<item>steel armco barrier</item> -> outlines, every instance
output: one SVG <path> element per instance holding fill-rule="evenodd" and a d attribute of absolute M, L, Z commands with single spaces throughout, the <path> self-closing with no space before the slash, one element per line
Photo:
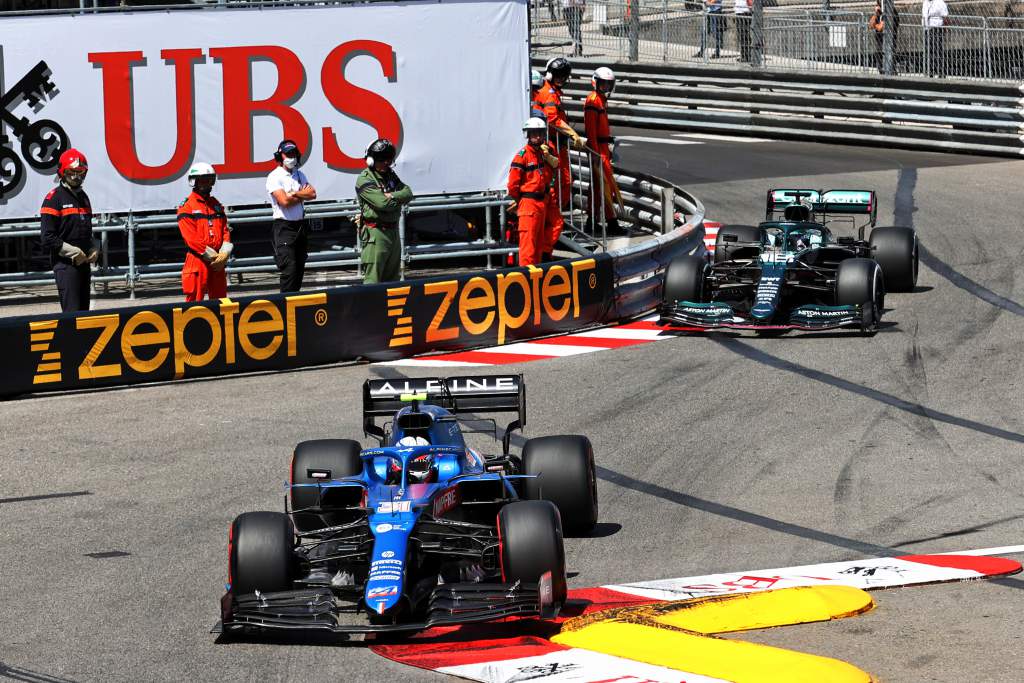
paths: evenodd
<path fill-rule="evenodd" d="M 1021 106 L 1022 86 L 982 81 L 952 81 L 908 77 L 880 80 L 876 77 L 847 74 L 796 74 L 747 69 L 576 61 L 573 77 L 566 89 L 566 107 L 575 122 L 582 119 L 582 103 L 594 67 L 612 66 L 618 78 L 614 97 L 608 105 L 612 124 L 663 130 L 710 132 L 839 143 L 865 144 L 937 151 L 1012 156 L 1023 154 L 1024 113 Z"/>

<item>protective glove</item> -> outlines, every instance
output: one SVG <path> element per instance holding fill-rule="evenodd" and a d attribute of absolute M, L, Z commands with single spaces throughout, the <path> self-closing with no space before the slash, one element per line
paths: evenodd
<path fill-rule="evenodd" d="M 73 265 L 77 266 L 85 263 L 88 257 L 82 249 L 63 241 L 59 251 L 60 256 L 71 259 Z"/>
<path fill-rule="evenodd" d="M 225 241 L 227 242 L 223 242 L 220 248 L 219 253 L 229 256 L 233 250 L 233 243 L 229 241 Z"/>
<path fill-rule="evenodd" d="M 228 254 L 223 252 L 219 252 L 213 260 L 209 265 L 210 270 L 219 271 L 224 269 L 226 265 L 228 258 Z"/>
<path fill-rule="evenodd" d="M 517 210 L 518 202 L 514 199 L 509 202 L 506 208 L 506 211 L 511 214 L 516 214 Z"/>
<path fill-rule="evenodd" d="M 573 138 L 573 145 L 576 149 L 581 150 L 585 148 L 586 144 L 586 139 L 582 137 L 577 135 L 577 136 Z"/>
<path fill-rule="evenodd" d="M 94 264 L 97 262 L 99 255 L 99 250 L 93 247 L 88 253 L 87 259 L 89 264 Z"/>

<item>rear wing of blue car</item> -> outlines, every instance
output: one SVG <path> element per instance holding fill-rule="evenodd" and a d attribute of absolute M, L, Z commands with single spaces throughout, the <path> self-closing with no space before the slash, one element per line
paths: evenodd
<path fill-rule="evenodd" d="M 383 438 L 384 430 L 374 422 L 376 417 L 391 417 L 411 400 L 445 408 L 455 415 L 463 414 L 516 413 L 518 418 L 506 428 L 506 440 L 511 432 L 525 425 L 526 411 L 525 383 L 521 374 L 503 374 L 448 377 L 384 379 L 367 379 L 363 386 L 363 421 L 365 433 Z"/>
<path fill-rule="evenodd" d="M 784 213 L 786 207 L 802 203 L 809 206 L 812 212 L 819 215 L 819 219 L 824 223 L 824 215 L 869 215 L 869 225 L 874 225 L 877 213 L 877 194 L 871 190 L 824 190 L 783 188 L 781 189 L 770 189 L 767 194 L 766 209 L 766 220 L 774 220 L 779 213 Z"/>

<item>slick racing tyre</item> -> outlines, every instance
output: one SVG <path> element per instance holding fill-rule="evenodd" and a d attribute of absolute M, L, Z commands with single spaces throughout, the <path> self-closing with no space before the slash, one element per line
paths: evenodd
<path fill-rule="evenodd" d="M 904 227 L 882 227 L 873 229 L 870 235 L 870 243 L 874 260 L 881 266 L 887 292 L 909 292 L 913 290 L 918 278 L 919 263 L 918 242 L 915 229 Z"/>
<path fill-rule="evenodd" d="M 666 271 L 664 283 L 663 302 L 666 306 L 674 306 L 677 301 L 688 301 L 699 303 L 704 301 L 705 291 L 705 275 L 707 268 L 705 261 L 700 257 L 692 255 L 683 255 L 675 258 L 671 261 Z"/>
<path fill-rule="evenodd" d="M 289 590 L 292 586 L 295 537 L 292 522 L 284 512 L 245 512 L 236 518 L 232 524 L 229 540 L 229 579 L 231 590 L 236 596 L 252 593 L 258 590 L 262 593 Z"/>
<path fill-rule="evenodd" d="M 595 464 L 592 445 L 587 437 L 576 435 L 563 435 L 533 438 L 526 441 L 522 451 L 523 473 L 538 476 L 523 480 L 524 498 L 532 500 L 547 500 L 555 504 L 560 513 L 563 527 L 569 536 L 584 536 L 590 533 L 598 522 L 598 505 Z"/>
<path fill-rule="evenodd" d="M 497 520 L 499 537 L 500 562 L 503 582 L 510 583 L 518 581 L 536 584 L 544 573 L 550 571 L 552 577 L 553 599 L 556 604 L 564 604 L 567 594 L 564 545 L 558 509 L 550 501 L 534 500 L 513 502 L 500 509 Z"/>
<path fill-rule="evenodd" d="M 356 476 L 362 473 L 363 467 L 360 455 L 362 448 L 358 441 L 346 439 L 321 439 L 301 442 L 296 446 L 291 463 L 291 484 L 307 484 L 325 480 Z M 331 500 L 320 500 L 320 493 L 316 487 L 300 487 L 289 489 L 289 502 L 291 511 L 320 506 L 327 507 Z M 330 514 L 295 512 L 292 517 L 299 531 L 309 531 L 332 525 L 336 521 Z M 329 490 L 332 495 L 341 493 L 341 489 Z M 323 474 L 323 477 L 311 477 L 311 473 Z"/>
<path fill-rule="evenodd" d="M 719 230 L 716 237 L 714 260 L 717 263 L 737 258 L 737 252 L 741 250 L 749 251 L 752 247 L 739 245 L 739 243 L 761 242 L 761 231 L 757 226 L 743 225 L 724 225 Z M 736 241 L 725 241 L 725 235 L 735 236 Z"/>
<path fill-rule="evenodd" d="M 867 333 L 874 330 L 881 316 L 884 306 L 885 285 L 881 268 L 874 260 L 865 258 L 852 258 L 841 262 L 837 270 L 836 283 L 836 305 L 862 305 L 864 315 L 862 327 Z"/>

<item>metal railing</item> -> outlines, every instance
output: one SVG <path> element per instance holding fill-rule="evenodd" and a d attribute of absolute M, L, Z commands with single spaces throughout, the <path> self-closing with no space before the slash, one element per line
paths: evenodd
<path fill-rule="evenodd" d="M 413 263 L 486 258 L 487 270 L 507 264 L 500 259 L 519 252 L 515 235 L 506 234 L 508 199 L 503 191 L 419 197 L 402 209 L 398 227 L 401 252 L 400 278 L 404 280 Z M 98 216 L 92 232 L 100 240 L 100 258 L 94 267 L 92 281 L 98 284 L 124 282 L 130 298 L 134 298 L 139 282 L 178 277 L 183 262 L 143 261 L 139 241 L 144 234 L 162 230 L 177 231 L 176 215 L 167 213 L 139 216 L 130 213 L 126 215 Z M 590 148 L 570 151 L 570 196 L 562 197 L 562 185 L 555 183 L 565 223 L 561 245 L 577 253 L 587 254 L 607 248 L 607 225 L 605 215 L 605 176 L 599 173 L 597 186 L 590 183 L 591 167 L 600 168 L 600 156 Z M 482 210 L 484 214 L 484 229 L 480 238 L 457 241 L 417 243 L 409 233 L 409 216 L 418 212 Z M 306 271 L 355 269 L 334 279 L 339 282 L 359 282 L 362 278 L 360 239 L 357 234 L 353 244 L 334 244 L 328 250 L 309 252 Z M 331 218 L 352 218 L 360 212 L 355 200 L 311 204 L 307 206 L 306 219 L 312 223 Z M 240 277 L 249 273 L 275 273 L 277 268 L 272 255 L 244 257 L 232 255 L 226 269 L 227 274 Z M 53 285 L 53 275 L 48 270 L 0 273 L 0 286 Z M 270 217 L 265 206 L 227 210 L 230 225 L 265 224 L 268 238 Z M 18 221 L 0 225 L 0 240 L 15 238 L 39 238 L 39 221 Z M 110 248 L 111 234 L 126 236 L 124 259 L 115 259 Z M 184 255 L 184 246 L 178 239 L 163 239 L 159 252 L 177 251 Z M 649 228 L 650 220 L 628 211 L 623 216 L 630 221 Z M 624 192 L 624 205 L 636 210 L 638 199 Z"/>
<path fill-rule="evenodd" d="M 760 33 L 749 19 L 738 18 L 727 0 L 721 13 L 708 13 L 701 3 L 676 0 L 590 0 L 580 23 L 578 46 L 564 17 L 553 21 L 542 7 L 532 13 L 531 33 L 535 54 L 574 54 L 614 62 L 701 64 L 731 63 L 772 70 L 848 73 L 879 73 L 883 64 L 881 35 L 868 26 L 871 12 L 846 9 L 839 10 L 778 8 L 765 9 Z M 893 34 L 893 55 L 896 73 L 996 80 L 1024 81 L 1024 17 L 950 14 L 945 27 L 925 30 L 918 4 L 901 7 Z M 952 5 L 952 11 L 971 10 Z"/>
<path fill-rule="evenodd" d="M 957 81 L 955 87 L 945 80 L 917 78 L 883 80 L 871 75 L 827 74 L 795 74 L 708 67 L 634 64 L 613 64 L 619 80 L 608 110 L 613 125 L 677 131 L 690 131 L 842 143 L 1020 157 L 1024 146 L 1021 137 L 1024 121 L 1018 86 L 986 81 Z M 580 120 L 583 97 L 588 89 L 587 76 L 600 62 L 576 62 L 574 76 L 565 90 L 566 107 L 573 121 Z"/>

